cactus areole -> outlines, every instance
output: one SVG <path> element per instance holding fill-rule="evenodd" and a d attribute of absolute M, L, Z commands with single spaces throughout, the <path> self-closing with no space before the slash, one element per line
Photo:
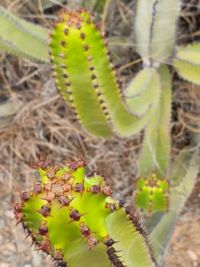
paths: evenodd
<path fill-rule="evenodd" d="M 145 258 L 143 267 L 155 266 L 150 255 L 148 246 L 144 232 L 137 219 L 125 213 L 125 209 L 120 202 L 112 199 L 110 185 L 106 184 L 103 177 L 95 173 L 87 175 L 87 168 L 85 160 L 68 161 L 62 166 L 57 165 L 53 166 L 49 161 L 39 160 L 40 161 L 31 165 L 38 170 L 41 176 L 41 181 L 34 184 L 32 190 L 21 193 L 21 198 L 20 202 L 14 205 L 14 212 L 17 223 L 21 223 L 27 235 L 30 236 L 37 249 L 42 251 L 52 256 L 59 266 L 99 266 L 108 267 L 112 264 L 117 267 L 130 266 L 140 266 L 136 265 L 127 264 L 129 255 L 127 253 L 129 246 L 129 242 L 126 249 L 123 242 L 126 242 L 126 232 L 125 235 L 125 240 L 121 240 L 123 236 L 123 226 L 129 235 L 132 239 L 136 238 L 135 242 L 139 244 L 141 248 L 139 252 L 144 254 Z M 120 220 L 125 220 L 127 225 L 120 224 Z M 115 234 L 120 234 L 119 239 L 116 238 Z M 123 255 L 123 249 L 127 250 Z M 139 261 L 136 256 L 135 262 Z"/>

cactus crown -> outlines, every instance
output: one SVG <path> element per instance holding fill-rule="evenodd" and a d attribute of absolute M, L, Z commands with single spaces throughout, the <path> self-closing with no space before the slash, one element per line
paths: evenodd
<path fill-rule="evenodd" d="M 82 262 L 82 266 L 103 266 L 108 267 L 111 263 L 116 267 L 130 266 L 130 256 L 126 251 L 130 245 L 126 243 L 126 237 L 124 241 L 122 236 L 117 239 L 118 229 L 128 224 L 127 234 L 134 234 L 130 241 L 135 238 L 135 242 L 139 245 L 145 259 L 144 266 L 154 266 L 150 256 L 143 230 L 137 220 L 132 218 L 134 222 L 133 226 L 121 206 L 121 202 L 115 201 L 111 198 L 112 191 L 110 186 L 106 184 L 103 178 L 96 173 L 88 173 L 86 166 L 86 162 L 82 160 L 74 161 L 67 161 L 64 166 L 50 165 L 49 161 L 42 160 L 31 165 L 39 170 L 42 181 L 35 183 L 32 191 L 21 193 L 21 203 L 15 204 L 14 209 L 15 215 L 17 222 L 21 222 L 25 231 L 30 235 L 37 248 L 50 255 L 62 266 L 79 266 L 78 263 Z M 137 267 L 137 261 L 142 259 L 136 255 L 134 259 Z M 111 228 L 116 227 L 116 231 Z M 126 224 L 120 222 L 121 220 Z"/>

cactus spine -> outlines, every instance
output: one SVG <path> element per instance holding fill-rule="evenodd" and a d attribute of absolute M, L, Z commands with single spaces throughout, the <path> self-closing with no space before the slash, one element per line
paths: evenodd
<path fill-rule="evenodd" d="M 133 266 L 138 267 L 142 266 L 147 267 L 151 267 L 156 266 L 151 257 L 149 249 L 144 232 L 137 218 L 126 215 L 125 210 L 118 201 L 112 200 L 111 195 L 112 191 L 109 185 L 107 185 L 102 177 L 96 173 L 87 173 L 86 166 L 86 162 L 82 160 L 74 161 L 67 161 L 64 166 L 55 165 L 53 167 L 50 162 L 45 159 L 31 165 L 39 170 L 41 177 L 41 182 L 35 183 L 32 191 L 21 193 L 21 202 L 14 204 L 14 211 L 17 222 L 22 224 L 25 231 L 32 239 L 38 249 L 52 256 L 55 261 L 61 266 L 70 266 L 75 267 L 80 265 L 84 267 L 88 266 L 105 267 L 109 267 L 111 263 L 116 267 Z"/>

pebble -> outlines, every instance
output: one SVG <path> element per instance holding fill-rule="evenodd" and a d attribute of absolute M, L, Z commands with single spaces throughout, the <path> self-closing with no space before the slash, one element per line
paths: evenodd
<path fill-rule="evenodd" d="M 198 259 L 197 255 L 191 250 L 187 250 L 187 253 L 191 260 L 193 261 L 197 261 Z"/>
<path fill-rule="evenodd" d="M 11 219 L 15 218 L 14 217 L 13 211 L 12 210 L 9 210 L 5 211 L 6 218 L 7 217 Z"/>
<path fill-rule="evenodd" d="M 32 265 L 30 264 L 27 264 L 23 265 L 23 267 L 32 267 Z"/>

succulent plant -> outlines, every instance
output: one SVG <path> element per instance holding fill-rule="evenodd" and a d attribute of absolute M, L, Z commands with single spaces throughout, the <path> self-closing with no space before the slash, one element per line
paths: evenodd
<path fill-rule="evenodd" d="M 21 202 L 14 204 L 14 212 L 17 223 L 21 223 L 28 236 L 30 235 L 37 249 L 42 251 L 52 256 L 59 266 L 81 266 L 96 266 L 107 267 L 112 265 L 118 267 L 130 266 L 141 267 L 152 267 L 156 265 L 150 250 L 145 232 L 139 221 L 138 217 L 130 214 L 121 201 L 116 201 L 111 198 L 112 190 L 110 186 L 106 184 L 102 176 L 94 172 L 88 171 L 86 162 L 80 159 L 76 161 L 66 161 L 64 166 L 57 165 L 53 165 L 47 160 L 41 159 L 37 162 L 30 165 L 37 169 L 41 176 L 41 182 L 36 182 L 32 191 L 28 191 L 21 193 Z"/>

